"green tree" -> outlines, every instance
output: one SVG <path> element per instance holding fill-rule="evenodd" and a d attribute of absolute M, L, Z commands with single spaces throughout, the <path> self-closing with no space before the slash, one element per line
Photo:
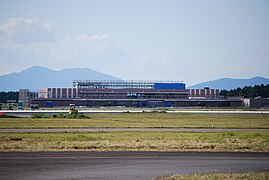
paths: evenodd
<path fill-rule="evenodd" d="M 6 103 L 8 99 L 9 100 L 14 100 L 18 101 L 19 97 L 19 92 L 13 92 L 9 91 L 11 92 L 6 92 L 2 91 L 1 93 L 0 91 L 0 103 Z"/>
<path fill-rule="evenodd" d="M 266 85 L 262 84 L 260 85 L 255 85 L 254 87 L 248 86 L 243 87 L 245 88 L 240 88 L 229 90 L 230 91 L 225 90 L 221 90 L 220 93 L 221 96 L 227 97 L 242 96 L 246 98 L 262 96 L 260 97 L 269 97 L 269 84 Z"/>

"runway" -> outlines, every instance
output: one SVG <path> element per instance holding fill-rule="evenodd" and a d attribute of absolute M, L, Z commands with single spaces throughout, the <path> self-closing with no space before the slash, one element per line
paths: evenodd
<path fill-rule="evenodd" d="M 210 172 L 236 172 L 259 171 L 269 171 L 269 153 L 206 153 L 188 152 L 184 153 L 170 152 L 33 152 L 22 153 L 20 152 L 0 152 L 0 175 L 2 179 L 73 179 L 151 179 L 155 177 L 177 174 L 207 173 Z"/>
<path fill-rule="evenodd" d="M 269 114 L 268 110 L 253 111 L 235 110 L 167 110 L 164 112 L 169 113 L 183 113 L 202 114 Z M 0 112 L 5 113 L 5 115 L 11 116 L 24 117 L 30 117 L 34 114 L 41 113 L 47 114 L 68 113 L 68 110 L 1 110 Z M 79 110 L 79 113 L 87 114 L 96 113 L 146 113 L 157 112 L 153 110 L 142 110 L 144 109 L 139 110 L 135 109 L 136 110 L 129 110 L 121 109 L 117 110 L 113 109 L 109 110 L 110 109 L 99 109 L 97 110 L 91 109 L 87 110 Z M 159 111 L 162 112 L 164 111 Z"/>

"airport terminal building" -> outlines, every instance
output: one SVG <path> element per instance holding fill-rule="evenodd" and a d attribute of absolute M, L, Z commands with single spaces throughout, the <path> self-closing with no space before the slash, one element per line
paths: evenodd
<path fill-rule="evenodd" d="M 96 80 L 73 80 L 73 88 L 47 88 L 39 89 L 37 98 L 31 99 L 31 104 L 37 104 L 41 107 L 60 107 L 67 106 L 72 103 L 78 106 L 89 107 L 112 106 L 139 107 L 177 107 L 200 106 L 212 106 L 210 107 L 219 106 L 241 106 L 243 102 L 222 99 L 220 98 L 218 89 L 212 89 L 208 88 L 200 89 L 186 89 L 186 85 L 180 81 L 150 81 L 132 80 L 128 81 L 120 80 L 102 80 L 104 81 Z"/>

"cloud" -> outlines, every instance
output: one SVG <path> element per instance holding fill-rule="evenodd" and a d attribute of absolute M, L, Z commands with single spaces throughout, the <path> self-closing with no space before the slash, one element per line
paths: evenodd
<path fill-rule="evenodd" d="M 99 36 L 97 35 L 82 35 L 76 38 L 77 41 L 86 41 L 84 40 L 89 41 L 102 41 L 111 39 L 111 35 L 106 33 L 103 34 Z"/>
<path fill-rule="evenodd" d="M 1 61 L 5 66 L 0 68 L 1 73 L 5 73 L 14 70 L 23 69 L 33 65 L 48 66 L 53 68 L 60 69 L 67 67 L 87 67 L 105 72 L 109 70 L 110 64 L 121 63 L 126 59 L 126 53 L 120 43 L 113 39 L 111 35 L 107 33 L 99 34 L 101 35 L 87 34 L 82 35 L 73 38 L 67 37 L 68 40 L 60 39 L 54 39 L 54 34 L 52 26 L 50 23 L 44 23 L 36 18 L 22 18 L 11 18 L 5 23 L 0 25 L 0 57 Z"/>
<path fill-rule="evenodd" d="M 33 65 L 45 66 L 56 69 L 75 67 L 85 67 L 112 74 L 116 76 L 120 76 L 118 73 L 114 74 L 117 64 L 128 66 L 128 59 L 130 58 L 128 53 L 120 41 L 116 40 L 109 33 L 91 34 L 85 34 L 74 37 L 66 37 L 63 39 L 58 38 L 54 41 L 40 41 L 40 39 L 36 39 L 29 42 L 14 40 L 15 33 L 25 36 L 24 29 L 18 28 L 21 24 L 25 27 L 28 26 L 41 29 L 47 33 L 52 33 L 51 25 L 42 23 L 37 19 L 30 19 L 21 18 L 17 19 L 11 19 L 0 27 L 0 31 L 5 38 L 4 40 L 0 38 L 0 58 L 5 67 L 0 67 L 0 71 L 4 74 L 9 72 L 21 70 Z"/>
<path fill-rule="evenodd" d="M 18 43 L 27 43 L 46 42 L 50 42 L 54 41 L 55 38 L 52 29 L 52 25 L 49 23 L 43 23 L 37 18 L 28 18 L 20 17 L 18 18 L 11 18 L 5 23 L 0 25 L 0 28 L 2 39 L 13 42 Z"/>

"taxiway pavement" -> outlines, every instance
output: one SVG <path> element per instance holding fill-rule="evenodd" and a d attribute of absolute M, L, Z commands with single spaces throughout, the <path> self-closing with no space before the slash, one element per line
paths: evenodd
<path fill-rule="evenodd" d="M 268 110 L 251 111 L 237 110 L 167 110 L 164 112 L 169 113 L 184 113 L 203 114 L 269 114 Z M 26 117 L 31 117 L 33 114 L 42 113 L 51 115 L 52 114 L 62 113 L 67 114 L 69 110 L 1 110 L 0 112 L 4 113 L 4 114 L 9 116 Z M 94 110 L 91 109 L 87 110 L 79 110 L 79 113 L 87 114 L 96 113 L 143 113 L 148 112 L 146 113 L 156 112 L 153 110 L 126 110 L 122 109 L 118 110 L 108 110 L 110 109 L 102 110 L 104 109 Z"/>
<path fill-rule="evenodd" d="M 70 179 L 142 179 L 151 179 L 160 176 L 167 176 L 175 174 L 188 174 L 199 173 L 222 172 L 237 172 L 260 171 L 269 171 L 269 153 L 221 153 L 217 152 L 213 153 L 207 153 L 187 152 L 183 153 L 175 152 L 0 152 L 0 175 L 1 179 Z"/>

